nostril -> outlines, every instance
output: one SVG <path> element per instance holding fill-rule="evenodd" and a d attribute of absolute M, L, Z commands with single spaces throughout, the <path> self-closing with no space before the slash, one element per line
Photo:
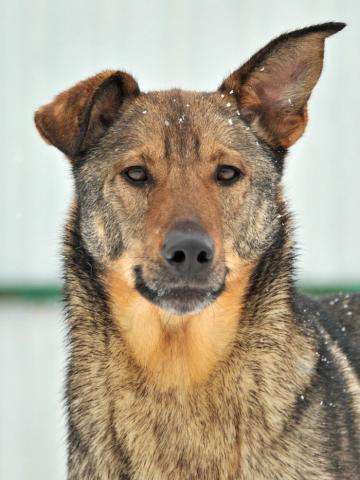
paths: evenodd
<path fill-rule="evenodd" d="M 176 250 L 178 251 L 175 251 L 170 259 L 171 262 L 178 263 L 183 263 L 185 260 L 186 256 L 184 252 L 185 251 L 180 250 Z"/>
<path fill-rule="evenodd" d="M 198 255 L 197 257 L 197 261 L 202 264 L 205 263 L 209 262 L 211 260 L 210 256 L 211 257 L 206 251 L 202 250 Z"/>

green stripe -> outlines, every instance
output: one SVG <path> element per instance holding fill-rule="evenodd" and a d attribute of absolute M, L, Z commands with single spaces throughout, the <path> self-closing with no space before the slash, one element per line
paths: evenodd
<path fill-rule="evenodd" d="M 21 286 L 0 286 L 0 300 L 8 299 L 12 299 L 36 301 L 55 301 L 61 299 L 62 291 L 58 285 L 54 285 L 46 286 L 42 285 L 36 286 L 25 285 Z M 360 283 L 358 284 L 337 284 L 339 285 L 331 284 L 327 285 L 323 284 L 300 284 L 299 289 L 306 293 L 314 295 L 322 295 L 341 292 L 345 293 L 360 292 Z"/>
<path fill-rule="evenodd" d="M 360 284 L 349 284 L 327 285 L 312 285 L 300 284 L 299 289 L 306 293 L 314 295 L 323 295 L 337 293 L 349 293 L 360 292 Z"/>
<path fill-rule="evenodd" d="M 55 301 L 61 299 L 62 291 L 60 287 L 56 285 L 45 286 L 41 285 L 37 286 L 23 285 L 25 286 L 0 286 L 0 301 L 6 299 L 30 300 L 33 301 Z"/>

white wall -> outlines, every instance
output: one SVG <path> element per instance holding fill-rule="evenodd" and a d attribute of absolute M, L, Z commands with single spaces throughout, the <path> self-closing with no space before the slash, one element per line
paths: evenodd
<path fill-rule="evenodd" d="M 0 479 L 5 480 L 65 480 L 66 434 L 63 403 L 64 389 L 63 385 L 65 353 L 63 334 L 63 316 L 59 305 L 8 303 L 0 302 L 0 381 L 1 385 L 0 406 Z"/>
<path fill-rule="evenodd" d="M 360 228 L 358 209 L 360 202 L 359 186 L 360 162 L 357 157 L 360 145 L 358 126 L 360 91 L 358 87 L 360 68 L 358 50 L 360 42 L 360 3 L 355 0 L 254 1 L 246 0 L 173 0 L 153 1 L 87 0 L 52 2 L 42 0 L 2 2 L 0 22 L 1 76 L 1 114 L 2 152 L 0 182 L 1 222 L 0 249 L 0 284 L 59 282 L 59 237 L 70 197 L 71 181 L 67 164 L 59 152 L 43 143 L 36 132 L 32 122 L 33 111 L 55 94 L 87 76 L 106 68 L 118 68 L 127 70 L 135 75 L 144 90 L 166 88 L 177 86 L 187 89 L 214 89 L 228 73 L 272 38 L 285 31 L 316 23 L 333 20 L 348 22 L 349 27 L 327 41 L 324 72 L 310 102 L 310 122 L 306 134 L 289 155 L 286 177 L 287 189 L 299 228 L 298 235 L 302 253 L 300 276 L 307 281 L 327 283 L 355 282 L 360 280 L 360 258 L 358 251 Z"/>

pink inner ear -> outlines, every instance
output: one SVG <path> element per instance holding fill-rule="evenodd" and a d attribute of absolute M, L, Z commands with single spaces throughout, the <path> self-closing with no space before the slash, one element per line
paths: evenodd
<path fill-rule="evenodd" d="M 285 64 L 276 64 L 276 70 L 274 67 L 262 70 L 256 75 L 256 85 L 255 89 L 264 109 L 284 109 L 301 108 L 307 99 L 306 90 L 307 92 L 306 77 L 307 63 L 303 60 L 291 61 Z"/>
<path fill-rule="evenodd" d="M 318 80 L 322 71 L 324 51 L 324 42 L 326 38 L 344 28 L 344 24 L 331 22 L 326 24 L 317 25 L 282 35 L 261 49 L 241 67 L 224 80 L 219 89 L 221 93 L 235 91 L 241 115 L 246 121 L 251 122 L 261 136 L 270 144 L 287 148 L 300 138 L 305 128 L 307 121 L 307 103 L 312 91 Z"/>
<path fill-rule="evenodd" d="M 284 102 L 284 89 L 279 85 L 275 85 L 275 83 L 263 84 L 260 83 L 256 88 L 256 91 L 261 101 L 263 109 L 272 108 L 281 108 Z"/>
<path fill-rule="evenodd" d="M 307 62 L 304 60 L 299 60 L 295 63 L 288 66 L 293 68 L 289 68 L 290 72 L 289 77 L 290 82 L 292 82 L 297 83 L 301 81 L 301 77 L 303 77 L 308 67 Z"/>

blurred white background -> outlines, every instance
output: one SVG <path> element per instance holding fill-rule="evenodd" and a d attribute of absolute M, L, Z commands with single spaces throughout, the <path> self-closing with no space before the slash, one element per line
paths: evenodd
<path fill-rule="evenodd" d="M 360 3 L 355 0 L 252 1 L 248 0 L 139 0 L 131 2 L 116 0 L 80 0 L 76 1 L 15 0 L 1 2 L 0 22 L 2 134 L 2 159 L 0 181 L 1 221 L 0 252 L 0 289 L 13 286 L 27 287 L 60 285 L 60 235 L 71 196 L 72 186 L 69 168 L 61 153 L 43 143 L 33 125 L 33 112 L 57 93 L 86 77 L 107 68 L 125 69 L 135 76 L 143 90 L 176 87 L 205 90 L 215 89 L 225 76 L 271 39 L 283 32 L 316 23 L 331 21 L 346 21 L 349 27 L 327 41 L 324 72 L 310 100 L 310 120 L 306 133 L 289 154 L 286 175 L 286 189 L 298 227 L 297 236 L 300 249 L 299 274 L 303 284 L 323 286 L 360 284 L 359 221 L 360 136 L 357 130 L 360 99 L 359 79 Z M 3 391 L 0 397 L 0 478 L 8 480 L 64 478 L 64 433 L 60 402 L 62 394 L 61 380 L 64 356 L 59 306 L 8 303 L 0 303 L 0 371 Z"/>

